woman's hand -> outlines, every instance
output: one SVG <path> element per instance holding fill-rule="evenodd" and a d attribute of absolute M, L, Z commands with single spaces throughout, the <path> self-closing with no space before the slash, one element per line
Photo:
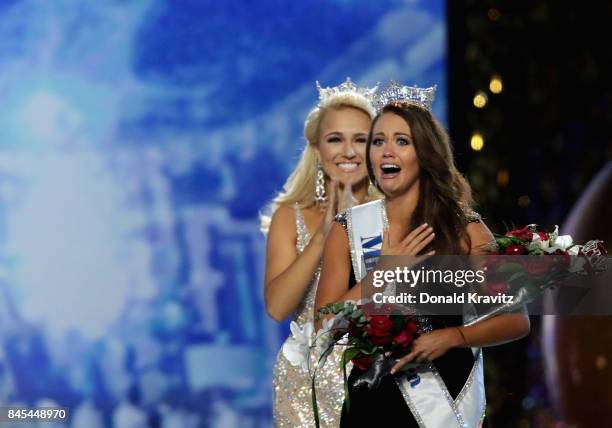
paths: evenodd
<path fill-rule="evenodd" d="M 315 239 L 319 239 L 322 243 L 327 236 L 335 218 L 336 214 L 350 208 L 356 203 L 352 192 L 352 188 L 350 184 L 345 184 L 341 190 L 339 187 L 339 181 L 335 179 L 331 179 L 328 187 L 329 189 L 328 201 L 323 218 L 315 234 Z"/>
<path fill-rule="evenodd" d="M 405 238 L 397 242 L 392 242 L 389 235 L 389 230 L 385 229 L 383 232 L 383 239 L 381 252 L 381 256 L 395 255 L 400 256 L 416 256 L 434 240 L 435 234 L 432 227 L 425 223 L 410 232 Z M 436 254 L 433 250 L 425 254 L 430 255 Z"/>
<path fill-rule="evenodd" d="M 392 368 L 390 372 L 394 374 L 407 364 L 413 362 L 417 363 L 434 360 L 445 354 L 448 350 L 454 347 L 458 347 L 464 344 L 464 340 L 458 328 L 452 327 L 441 329 L 431 331 L 420 336 L 414 340 L 411 352 L 400 359 L 397 362 Z"/>

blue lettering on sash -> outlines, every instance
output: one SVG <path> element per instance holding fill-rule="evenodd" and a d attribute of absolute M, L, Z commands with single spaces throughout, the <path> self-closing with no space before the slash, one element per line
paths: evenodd
<path fill-rule="evenodd" d="M 364 256 L 368 257 L 375 256 L 379 256 L 381 251 L 382 243 L 382 236 L 380 235 L 369 237 L 361 237 L 361 245 L 363 250 Z"/>
<path fill-rule="evenodd" d="M 360 237 L 363 254 L 364 262 L 366 267 L 366 271 L 370 271 L 378 262 L 380 255 L 382 244 L 382 235 L 376 235 L 369 237 Z"/>
<path fill-rule="evenodd" d="M 420 383 L 420 379 L 421 380 L 419 375 L 415 375 L 415 377 L 411 378 L 409 381 L 411 387 L 414 388 Z"/>
<path fill-rule="evenodd" d="M 407 375 L 409 383 L 411 387 L 411 388 L 415 388 L 420 382 L 421 380 L 419 375 L 415 369 L 413 368 L 412 368 L 408 370 L 408 375 Z"/>

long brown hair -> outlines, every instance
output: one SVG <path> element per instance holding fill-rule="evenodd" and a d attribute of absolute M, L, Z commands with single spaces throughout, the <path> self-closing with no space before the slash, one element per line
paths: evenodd
<path fill-rule="evenodd" d="M 370 157 L 374 126 L 383 113 L 393 113 L 403 118 L 410 127 L 420 169 L 420 181 L 419 199 L 411 221 L 411 229 L 425 222 L 429 223 L 436 232 L 436 238 L 432 245 L 437 254 L 466 254 L 465 244 L 470 249 L 470 241 L 467 231 L 467 221 L 465 213 L 471 211 L 473 202 L 471 189 L 467 181 L 461 174 L 456 167 L 448 134 L 427 109 L 411 104 L 399 105 L 387 105 L 373 120 L 366 147 L 366 163 L 370 180 L 377 185 Z"/>

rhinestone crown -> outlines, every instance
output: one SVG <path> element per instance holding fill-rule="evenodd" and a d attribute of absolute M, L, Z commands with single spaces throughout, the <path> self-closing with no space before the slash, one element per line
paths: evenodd
<path fill-rule="evenodd" d="M 319 93 L 319 105 L 323 105 L 332 97 L 342 94 L 352 93 L 361 95 L 367 99 L 370 103 L 374 102 L 376 92 L 378 88 L 378 85 L 371 87 L 360 87 L 353 83 L 349 76 L 346 81 L 339 85 L 334 87 L 329 87 L 325 88 L 321 87 L 319 81 L 316 82 L 316 86 Z"/>
<path fill-rule="evenodd" d="M 420 106 L 430 111 L 434 100 L 437 87 L 436 85 L 426 88 L 421 88 L 414 86 L 403 86 L 391 81 L 386 87 L 377 93 L 374 99 L 373 104 L 378 113 L 387 105 L 396 105 L 411 104 Z"/>

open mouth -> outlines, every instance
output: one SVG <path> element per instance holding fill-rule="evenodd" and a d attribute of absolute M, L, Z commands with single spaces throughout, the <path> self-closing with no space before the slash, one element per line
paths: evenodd
<path fill-rule="evenodd" d="M 393 178 L 398 175 L 402 168 L 398 165 L 389 163 L 386 163 L 381 165 L 382 174 L 382 178 Z"/>
<path fill-rule="evenodd" d="M 353 172 L 357 170 L 360 164 L 356 162 L 342 162 L 336 164 L 342 171 L 347 172 Z"/>

